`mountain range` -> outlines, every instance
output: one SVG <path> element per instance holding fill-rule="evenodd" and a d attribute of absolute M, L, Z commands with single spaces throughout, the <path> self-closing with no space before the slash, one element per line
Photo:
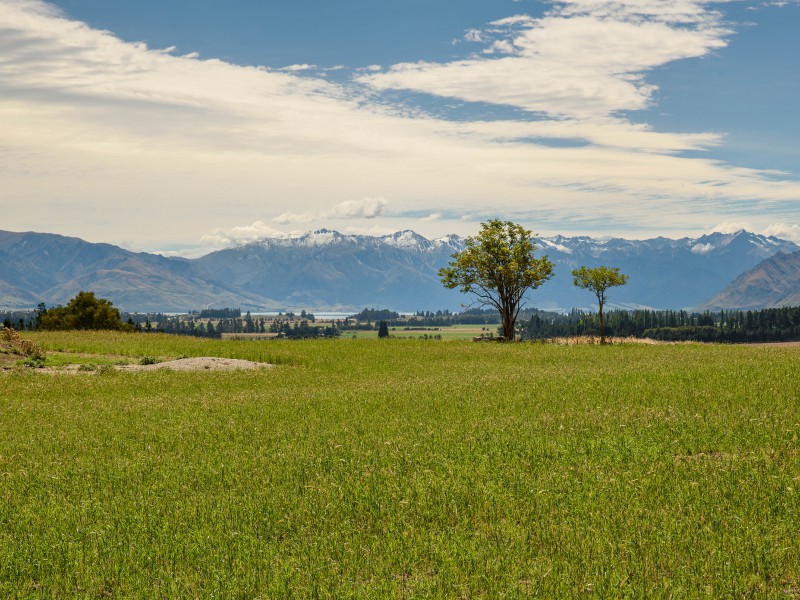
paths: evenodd
<path fill-rule="evenodd" d="M 800 306 L 800 251 L 789 254 L 779 253 L 765 260 L 738 276 L 718 294 L 702 305 L 700 309 L 717 310 L 721 308 L 745 310 L 772 307 Z"/>
<path fill-rule="evenodd" d="M 436 272 L 465 246 L 462 238 L 452 235 L 429 240 L 409 230 L 385 236 L 348 235 L 324 229 L 304 234 L 264 239 L 220 250 L 193 260 L 133 252 L 108 244 L 97 244 L 55 234 L 0 232 L 0 308 L 28 308 L 44 301 L 48 306 L 65 303 L 80 290 L 92 290 L 124 310 L 174 312 L 227 306 L 256 311 L 298 309 L 346 311 L 386 307 L 402 311 L 446 309 L 459 310 L 470 298 L 443 287 Z M 530 305 L 546 310 L 593 309 L 595 296 L 572 285 L 571 270 L 580 266 L 613 265 L 629 276 L 629 285 L 610 290 L 609 307 L 681 309 L 705 305 L 743 273 L 774 257 L 797 252 L 800 248 L 792 242 L 743 231 L 732 233 L 712 233 L 698 238 L 633 240 L 559 236 L 538 238 L 537 256 L 547 255 L 555 266 L 555 277 L 530 294 Z M 775 280 L 770 285 L 788 287 Z"/>

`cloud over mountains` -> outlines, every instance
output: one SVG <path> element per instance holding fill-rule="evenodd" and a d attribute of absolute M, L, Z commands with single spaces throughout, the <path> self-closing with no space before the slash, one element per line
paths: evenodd
<path fill-rule="evenodd" d="M 647 73 L 671 62 L 707 56 L 735 40 L 735 33 L 717 10 L 725 4 L 692 1 L 558 2 L 544 16 L 512 15 L 465 34 L 478 51 L 450 62 L 400 64 L 330 82 L 309 68 L 284 70 L 240 65 L 126 41 L 68 17 L 41 0 L 0 0 L 0 113 L 5 201 L 17 206 L 37 206 L 36 215 L 20 209 L 3 220 L 5 228 L 62 231 L 89 238 L 116 241 L 134 236 L 145 246 L 155 247 L 163 241 L 196 242 L 203 231 L 228 239 L 239 223 L 265 222 L 261 235 L 298 223 L 370 230 L 377 221 L 386 221 L 385 229 L 422 228 L 428 235 L 453 230 L 468 234 L 479 220 L 500 215 L 549 231 L 697 231 L 726 218 L 769 219 L 754 226 L 797 221 L 800 182 L 782 174 L 727 164 L 701 155 L 725 140 L 719 132 L 663 132 L 629 118 L 628 112 L 651 107 L 658 99 Z M 528 116 L 452 119 L 412 106 L 404 91 L 480 104 L 514 106 Z"/>

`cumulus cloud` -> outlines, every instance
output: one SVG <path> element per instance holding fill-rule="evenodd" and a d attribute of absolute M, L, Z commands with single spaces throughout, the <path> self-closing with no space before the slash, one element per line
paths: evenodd
<path fill-rule="evenodd" d="M 483 42 L 484 40 L 483 34 L 481 30 L 475 29 L 471 29 L 466 32 L 464 36 L 464 40 L 471 42 Z"/>
<path fill-rule="evenodd" d="M 383 198 L 366 198 L 358 200 L 348 200 L 337 204 L 327 210 L 316 213 L 307 211 L 301 213 L 285 212 L 273 218 L 273 222 L 283 225 L 292 224 L 306 224 L 318 221 L 322 223 L 327 219 L 374 219 L 384 214 L 388 202 Z"/>
<path fill-rule="evenodd" d="M 735 233 L 742 230 L 754 231 L 755 229 L 751 223 L 742 221 L 724 221 L 712 227 L 710 231 L 711 233 L 715 232 L 719 233 L 728 234 Z"/>
<path fill-rule="evenodd" d="M 213 247 L 227 247 L 232 245 L 254 241 L 267 237 L 285 237 L 286 234 L 267 225 L 262 221 L 256 221 L 250 225 L 227 228 L 217 228 L 201 237 L 201 244 Z"/>
<path fill-rule="evenodd" d="M 333 217 L 351 219 L 356 218 L 373 219 L 383 214 L 389 202 L 382 198 L 365 198 L 360 200 L 350 200 L 342 202 L 334 206 L 328 214 Z"/>
<path fill-rule="evenodd" d="M 789 240 L 796 243 L 800 243 L 800 225 L 796 224 L 788 224 L 784 222 L 774 223 L 770 225 L 764 230 L 764 234 L 768 236 L 774 236 L 783 239 Z"/>

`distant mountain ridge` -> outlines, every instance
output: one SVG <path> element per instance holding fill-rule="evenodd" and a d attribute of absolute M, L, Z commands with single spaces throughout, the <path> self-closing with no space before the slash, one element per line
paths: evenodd
<path fill-rule="evenodd" d="M 149 311 L 176 311 L 201 307 L 206 304 L 259 305 L 265 300 L 240 293 L 213 279 L 199 269 L 193 261 L 180 258 L 168 258 L 154 254 L 131 252 L 109 244 L 95 244 L 79 239 L 55 234 L 0 232 L 0 306 L 8 308 L 32 307 L 43 301 L 49 306 L 65 303 L 81 290 L 92 290 L 100 297 L 111 299 L 116 306 L 126 310 Z"/>
<path fill-rule="evenodd" d="M 779 253 L 763 261 L 751 269 L 747 270 L 736 278 L 718 294 L 699 307 L 702 310 L 736 309 L 745 310 L 771 307 L 800 306 L 800 251 L 788 254 Z"/>
<path fill-rule="evenodd" d="M 95 244 L 55 234 L 0 232 L 0 306 L 9 308 L 64 303 L 81 289 L 90 289 L 123 309 L 133 311 L 183 311 L 211 306 L 231 306 L 253 311 L 297 309 L 357 311 L 367 306 L 400 310 L 460 309 L 470 298 L 442 286 L 437 271 L 451 260 L 451 254 L 464 248 L 464 239 L 452 234 L 430 240 L 409 230 L 383 236 L 353 235 L 322 229 L 304 234 L 267 238 L 214 252 L 196 259 L 171 258 L 145 253 L 135 253 L 107 244 Z M 609 305 L 624 308 L 689 308 L 705 303 L 739 275 L 778 253 L 794 253 L 800 248 L 792 242 L 742 231 L 728 234 L 714 233 L 695 238 L 634 240 L 555 236 L 539 238 L 537 256 L 547 254 L 555 266 L 555 277 L 530 294 L 530 305 L 547 310 L 593 309 L 594 296 L 573 286 L 570 271 L 580 266 L 614 265 L 629 276 L 629 285 L 612 290 Z"/>

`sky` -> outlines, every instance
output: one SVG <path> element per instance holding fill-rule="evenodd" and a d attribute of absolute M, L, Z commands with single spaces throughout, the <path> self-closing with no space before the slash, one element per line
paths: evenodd
<path fill-rule="evenodd" d="M 0 0 L 0 230 L 58 233 L 143 251 L 192 256 L 260 238 L 327 228 L 376 236 L 409 228 L 428 237 L 475 234 L 487 218 L 513 220 L 542 235 L 583 235 L 634 238 L 698 236 L 713 231 L 749 230 L 800 241 L 800 0 L 771 2 L 668 0 L 570 0 L 548 3 L 531 0 L 291 0 L 170 0 L 57 0 Z"/>

